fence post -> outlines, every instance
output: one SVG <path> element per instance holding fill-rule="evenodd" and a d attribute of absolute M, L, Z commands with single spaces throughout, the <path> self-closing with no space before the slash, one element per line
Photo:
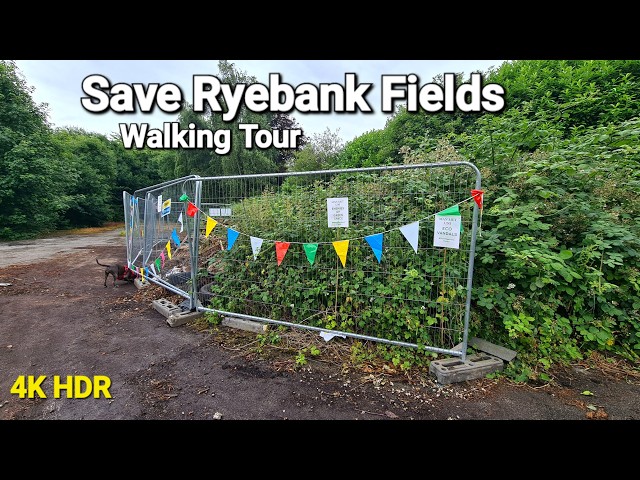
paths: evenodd
<path fill-rule="evenodd" d="M 472 221 L 472 230 L 470 244 L 469 258 L 467 280 L 467 293 L 465 311 L 462 348 L 462 353 L 461 360 L 466 361 L 468 342 L 468 335 L 470 316 L 472 289 L 476 240 L 479 207 L 474 200 L 474 207 Z M 472 162 L 467 164 L 476 172 L 475 190 L 481 190 L 481 174 L 478 168 Z"/>
<path fill-rule="evenodd" d="M 196 205 L 197 209 L 194 215 L 194 225 L 192 235 L 192 240 L 190 244 L 191 276 L 191 288 L 189 300 L 189 307 L 191 311 L 195 311 L 197 307 L 198 295 L 198 283 L 197 279 L 198 271 L 198 260 L 199 238 L 200 214 L 202 183 L 199 179 L 195 181 L 194 204 Z"/>

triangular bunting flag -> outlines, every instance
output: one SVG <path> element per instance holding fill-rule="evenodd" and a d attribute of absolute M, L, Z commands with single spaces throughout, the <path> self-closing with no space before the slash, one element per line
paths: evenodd
<path fill-rule="evenodd" d="M 277 265 L 279 266 L 282 262 L 291 243 L 287 242 L 277 242 L 276 240 L 275 245 L 277 260 Z"/>
<path fill-rule="evenodd" d="M 318 243 L 311 243 L 307 244 L 304 244 L 303 247 L 307 258 L 310 264 L 311 265 L 315 264 L 314 263 L 318 247 Z"/>
<path fill-rule="evenodd" d="M 182 211 L 179 215 L 178 220 L 181 226 L 180 229 L 180 233 L 184 232 L 183 231 L 183 222 Z"/>
<path fill-rule="evenodd" d="M 450 216 L 462 215 L 461 214 L 459 210 L 459 206 L 457 204 L 437 213 L 437 215 Z"/>
<path fill-rule="evenodd" d="M 145 266 L 144 269 L 145 274 L 148 278 L 149 276 L 149 268 Z"/>
<path fill-rule="evenodd" d="M 164 252 L 161 252 L 161 256 L 162 262 L 161 267 L 164 268 L 165 261 L 165 257 Z"/>
<path fill-rule="evenodd" d="M 341 241 L 336 241 L 332 243 L 336 252 L 342 263 L 343 267 L 345 267 L 348 248 L 349 246 L 349 240 L 345 240 Z"/>
<path fill-rule="evenodd" d="M 254 260 L 256 260 L 261 248 L 262 242 L 263 244 L 263 239 L 251 236 L 250 238 L 252 250 L 253 252 Z"/>
<path fill-rule="evenodd" d="M 154 263 L 150 264 L 150 268 L 154 276 L 157 276 L 157 274 L 154 264 L 152 264 Z M 159 259 L 156 259 L 156 263 L 158 260 Z"/>
<path fill-rule="evenodd" d="M 186 212 L 188 216 L 193 217 L 196 213 L 198 209 L 197 208 L 193 203 L 189 202 L 188 205 L 187 210 Z"/>
<path fill-rule="evenodd" d="M 217 221 L 212 218 L 208 216 L 207 216 L 205 237 L 208 237 L 217 224 Z"/>
<path fill-rule="evenodd" d="M 444 216 L 461 216 L 460 210 L 459 209 L 459 205 L 455 204 L 457 205 L 455 205 L 437 213 L 437 215 Z M 460 230 L 461 234 L 464 231 L 462 223 L 462 221 L 460 221 Z"/>
<path fill-rule="evenodd" d="M 168 253 L 168 257 L 171 261 L 172 256 L 171 251 L 171 245 L 169 240 L 166 245 L 167 255 Z"/>
<path fill-rule="evenodd" d="M 400 230 L 404 236 L 413 248 L 416 254 L 418 249 L 419 229 L 419 222 L 413 222 L 413 223 L 400 227 Z"/>
<path fill-rule="evenodd" d="M 483 195 L 484 191 L 482 190 L 474 189 L 470 191 L 472 195 L 474 200 L 480 209 L 482 210 L 483 206 Z"/>
<path fill-rule="evenodd" d="M 161 263 L 160 258 L 156 258 L 155 262 L 156 268 L 157 266 L 158 271 L 161 271 Z"/>
<path fill-rule="evenodd" d="M 179 197 L 180 202 L 181 201 L 188 201 L 189 199 L 188 195 L 185 193 L 183 194 Z"/>
<path fill-rule="evenodd" d="M 235 242 L 239 235 L 239 232 L 236 231 L 230 228 L 229 227 L 227 236 L 228 238 L 228 245 L 227 250 L 231 250 Z"/>
<path fill-rule="evenodd" d="M 141 277 L 141 281 L 144 282 L 144 269 L 141 267 L 139 267 L 139 272 Z"/>
<path fill-rule="evenodd" d="M 380 263 L 381 259 L 383 239 L 383 233 L 371 235 L 365 237 L 365 239 L 368 243 L 372 249 L 379 263 Z"/>
<path fill-rule="evenodd" d="M 171 236 L 172 239 L 177 247 L 181 246 L 180 245 L 180 240 L 175 229 L 173 229 Z"/>

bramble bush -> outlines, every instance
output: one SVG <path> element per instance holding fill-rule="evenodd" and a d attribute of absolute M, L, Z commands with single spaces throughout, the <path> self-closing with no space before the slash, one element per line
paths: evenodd
<path fill-rule="evenodd" d="M 517 359 L 508 365 L 508 373 L 521 380 L 539 377 L 555 362 L 565 362 L 581 358 L 593 351 L 612 353 L 636 362 L 640 351 L 640 229 L 638 219 L 640 215 L 640 175 L 638 171 L 640 156 L 640 120 L 633 119 L 615 127 L 595 127 L 569 139 L 548 141 L 531 153 L 521 152 L 510 158 L 480 162 L 486 192 L 481 234 L 478 238 L 473 294 L 472 333 L 518 351 Z M 504 145 L 514 145 L 514 138 L 505 137 Z"/>

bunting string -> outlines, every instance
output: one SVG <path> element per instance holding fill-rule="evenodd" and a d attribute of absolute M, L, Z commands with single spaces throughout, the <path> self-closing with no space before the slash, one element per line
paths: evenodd
<path fill-rule="evenodd" d="M 187 201 L 186 217 L 194 217 L 198 211 L 206 216 L 205 236 L 208 237 L 218 224 L 227 229 L 227 250 L 231 250 L 240 235 L 249 237 L 253 253 L 254 260 L 256 260 L 264 241 L 275 244 L 277 264 L 281 265 L 289 248 L 293 244 L 303 245 L 303 249 L 310 264 L 314 264 L 318 246 L 332 244 L 340 262 L 345 268 L 347 254 L 350 242 L 364 239 L 372 250 L 379 264 L 380 263 L 383 249 L 383 239 L 385 234 L 395 230 L 399 230 L 412 247 L 416 254 L 418 250 L 419 227 L 420 223 L 437 216 L 460 216 L 459 205 L 473 199 L 480 210 L 480 224 L 482 216 L 484 190 L 473 189 L 468 197 L 446 209 L 427 216 L 405 225 L 369 235 L 331 242 L 307 242 L 285 241 L 259 238 L 236 230 L 215 220 L 189 200 L 187 195 L 183 194 L 180 198 L 181 201 Z M 145 274 L 155 276 L 165 267 L 165 250 L 170 261 L 182 244 L 179 234 L 174 227 L 169 239 L 159 257 L 155 259 L 151 266 L 151 273 L 146 265 L 140 272 L 143 280 Z M 180 234 L 184 228 L 184 223 L 181 211 L 177 221 L 180 225 Z M 460 221 L 460 233 L 464 232 Z M 174 249 L 172 253 L 172 240 L 174 245 Z"/>
<path fill-rule="evenodd" d="M 449 210 L 454 209 L 460 205 L 473 199 L 477 204 L 476 194 L 466 198 L 446 209 L 427 216 L 413 222 L 410 225 L 421 223 L 434 217 L 437 215 L 447 214 Z M 239 235 L 252 238 L 252 235 L 238 231 L 224 224 L 211 219 L 214 223 L 214 226 L 219 225 L 233 231 L 233 241 L 235 241 Z M 393 231 L 402 229 L 408 225 L 402 227 L 396 227 L 371 235 L 359 237 L 353 237 L 345 241 L 350 241 L 367 239 L 367 237 L 387 234 Z M 323 245 L 332 245 L 336 242 L 331 241 L 319 242 L 308 242 L 286 241 L 291 245 L 295 244 L 308 245 L 306 244 Z M 191 203 L 193 215 L 198 211 L 207 217 L 207 223 L 211 217 L 210 217 L 204 211 L 192 204 Z M 282 240 L 268 239 L 262 238 L 263 242 L 267 242 L 271 243 L 282 242 Z M 207 228 L 209 234 L 213 227 L 211 229 Z M 455 215 L 460 213 L 451 213 Z M 480 189 L 478 192 L 482 192 Z"/>

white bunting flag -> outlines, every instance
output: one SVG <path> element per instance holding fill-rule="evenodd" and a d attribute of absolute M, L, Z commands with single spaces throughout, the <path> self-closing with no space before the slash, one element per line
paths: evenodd
<path fill-rule="evenodd" d="M 400 230 L 410 244 L 413 248 L 416 254 L 418 249 L 419 227 L 419 222 L 414 222 L 399 228 Z"/>
<path fill-rule="evenodd" d="M 257 255 L 259 254 L 263 240 L 263 239 L 251 236 L 250 238 L 254 259 L 254 260 L 257 259 Z"/>

